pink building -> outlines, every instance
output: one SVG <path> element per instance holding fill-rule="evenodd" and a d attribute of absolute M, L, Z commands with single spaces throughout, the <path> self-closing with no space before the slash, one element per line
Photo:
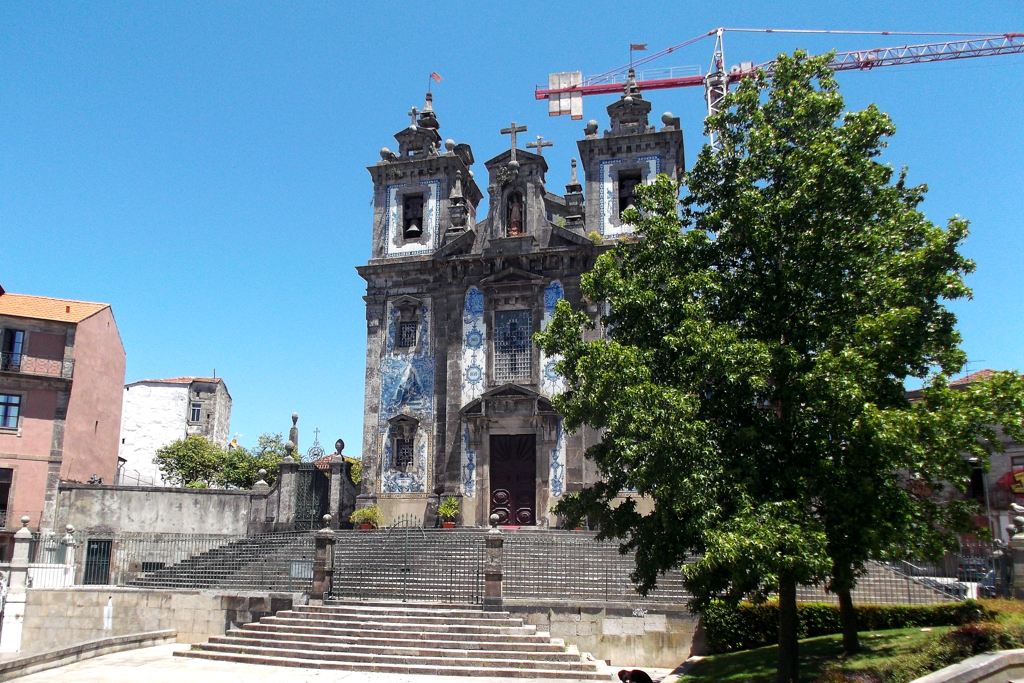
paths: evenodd
<path fill-rule="evenodd" d="M 59 479 L 84 482 L 101 478 L 106 483 L 113 483 L 116 475 L 126 356 L 110 305 L 7 293 L 0 286 L 0 547 L 20 526 L 20 517 L 28 515 L 31 529 L 53 529 Z"/>

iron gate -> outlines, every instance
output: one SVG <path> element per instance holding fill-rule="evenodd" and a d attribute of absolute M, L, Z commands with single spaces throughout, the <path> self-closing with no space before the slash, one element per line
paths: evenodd
<path fill-rule="evenodd" d="M 91 539 L 87 541 L 86 556 L 82 584 L 87 585 L 105 585 L 110 583 L 110 569 L 112 546 L 112 540 L 104 539 Z"/>
<path fill-rule="evenodd" d="M 312 463 L 308 462 L 299 463 L 296 492 L 295 531 L 317 530 L 321 528 L 323 515 L 329 511 L 329 502 L 330 484 L 329 477 Z"/>

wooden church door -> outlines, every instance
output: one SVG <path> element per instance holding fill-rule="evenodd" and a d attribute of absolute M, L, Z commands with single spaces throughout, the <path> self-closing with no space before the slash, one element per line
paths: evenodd
<path fill-rule="evenodd" d="M 491 435 L 490 440 L 490 514 L 498 514 L 500 525 L 525 526 L 534 525 L 536 518 L 536 451 L 535 434 L 522 434 L 520 435 Z"/>

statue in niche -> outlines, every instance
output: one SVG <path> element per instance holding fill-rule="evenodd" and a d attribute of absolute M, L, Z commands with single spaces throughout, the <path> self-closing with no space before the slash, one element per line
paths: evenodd
<path fill-rule="evenodd" d="M 507 236 L 518 236 L 524 234 L 523 225 L 523 198 L 521 193 L 517 192 L 512 192 L 507 199 Z"/>

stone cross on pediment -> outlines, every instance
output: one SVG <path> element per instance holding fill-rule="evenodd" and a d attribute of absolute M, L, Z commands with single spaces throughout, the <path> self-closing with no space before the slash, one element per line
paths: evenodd
<path fill-rule="evenodd" d="M 416 129 L 417 125 L 417 116 L 419 112 L 418 107 L 413 106 L 408 114 L 411 118 L 411 127 Z"/>
<path fill-rule="evenodd" d="M 501 129 L 500 134 L 507 134 L 511 136 L 511 157 L 510 162 L 516 162 L 517 138 L 517 133 L 527 131 L 527 126 L 517 126 L 516 122 L 513 121 L 510 127 Z"/>
<path fill-rule="evenodd" d="M 536 136 L 537 141 L 533 143 L 527 143 L 527 149 L 536 149 L 536 154 L 543 156 L 543 147 L 551 147 L 554 143 L 551 141 L 545 141 L 543 137 L 539 135 Z"/>

